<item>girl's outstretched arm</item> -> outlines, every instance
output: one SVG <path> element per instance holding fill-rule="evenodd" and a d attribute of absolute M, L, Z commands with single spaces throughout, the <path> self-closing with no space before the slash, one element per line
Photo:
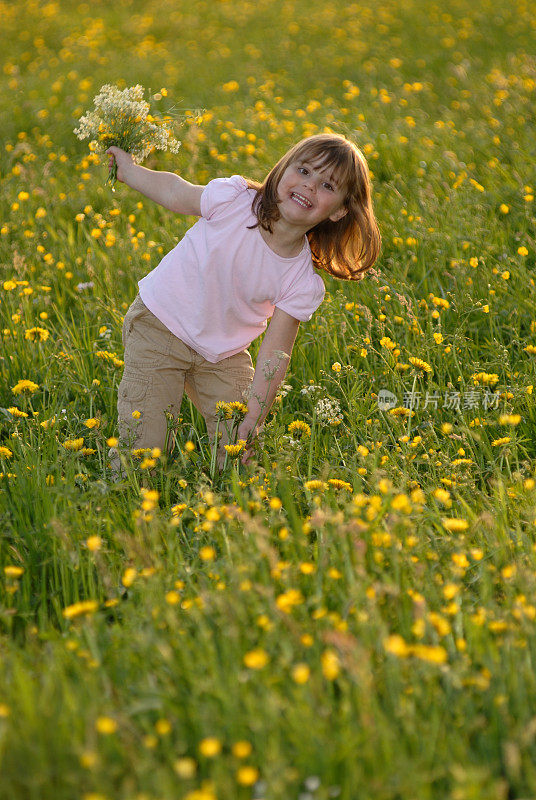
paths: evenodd
<path fill-rule="evenodd" d="M 287 370 L 300 322 L 295 318 L 276 307 L 260 347 L 256 363 L 256 367 L 248 402 L 248 412 L 238 429 L 237 438 L 247 440 L 250 436 L 250 443 L 260 430 L 273 403 L 279 387 L 282 382 Z M 249 446 L 242 460 L 246 464 L 252 450 Z"/>
<path fill-rule="evenodd" d="M 191 184 L 173 173 L 151 170 L 135 164 L 131 155 L 117 147 L 113 146 L 106 151 L 110 156 L 110 167 L 114 158 L 117 164 L 117 179 L 168 209 L 180 214 L 201 216 L 200 199 L 204 186 Z"/>

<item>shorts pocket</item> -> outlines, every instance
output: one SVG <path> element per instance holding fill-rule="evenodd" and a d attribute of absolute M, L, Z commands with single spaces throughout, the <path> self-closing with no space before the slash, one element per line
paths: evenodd
<path fill-rule="evenodd" d="M 162 366 L 169 356 L 174 336 L 140 301 L 140 306 L 136 307 L 127 322 L 124 333 L 125 349 L 125 362 L 128 366 L 141 368 Z"/>
<path fill-rule="evenodd" d="M 118 415 L 120 425 L 126 426 L 131 430 L 135 430 L 141 426 L 147 396 L 152 380 L 147 377 L 125 373 L 120 383 L 118 390 L 118 399 L 117 403 Z"/>

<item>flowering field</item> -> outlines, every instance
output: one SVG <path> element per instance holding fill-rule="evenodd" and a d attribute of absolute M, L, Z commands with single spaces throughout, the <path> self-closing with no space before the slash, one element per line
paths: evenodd
<path fill-rule="evenodd" d="M 2 380 L 0 387 L 0 796 L 16 800 L 524 800 L 536 796 L 536 460 L 534 395 L 536 346 L 534 172 L 535 8 L 525 0 L 456 0 L 448 5 L 417 0 L 349 3 L 313 0 L 93 1 L 3 0 L 0 11 L 3 40 L 0 253 Z M 174 452 L 139 454 L 123 483 L 111 482 L 107 450 L 117 434 L 115 402 L 122 369 L 121 321 L 141 279 L 191 225 L 120 184 L 112 193 L 102 158 L 72 133 L 103 83 L 146 86 L 156 113 L 179 115 L 179 153 L 152 153 L 147 166 L 176 171 L 195 184 L 238 173 L 259 180 L 301 136 L 332 129 L 352 137 L 368 157 L 383 245 L 375 271 L 357 285 L 325 277 L 327 298 L 310 323 L 301 326 L 289 371 L 266 428 L 265 448 L 251 467 L 235 462 L 215 478 L 203 421 L 187 400 L 172 428 Z"/>

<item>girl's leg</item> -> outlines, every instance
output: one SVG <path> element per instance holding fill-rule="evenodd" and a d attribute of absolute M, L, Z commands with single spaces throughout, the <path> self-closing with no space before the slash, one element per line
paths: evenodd
<path fill-rule="evenodd" d="M 205 419 L 210 442 L 214 447 L 217 424 L 217 414 L 216 405 L 218 401 L 229 402 L 234 401 L 240 401 L 247 404 L 247 392 L 253 379 L 254 370 L 248 349 L 215 364 L 207 361 L 196 353 L 195 365 L 186 377 L 188 394 Z M 228 432 L 224 423 L 220 423 L 219 431 L 223 435 L 219 438 L 218 459 L 221 460 L 225 454 L 223 445 L 229 442 Z"/>
<path fill-rule="evenodd" d="M 176 418 L 179 412 L 184 388 L 184 375 L 189 366 L 188 356 L 181 361 L 177 356 L 175 343 L 179 341 L 145 306 L 138 295 L 125 316 L 122 335 L 125 348 L 125 368 L 118 392 L 118 415 L 120 446 L 129 449 L 151 449 L 157 447 L 164 450 L 168 425 L 166 415 L 167 410 Z M 120 472 L 120 459 L 117 450 L 111 449 L 110 454 L 112 471 L 117 477 Z"/>

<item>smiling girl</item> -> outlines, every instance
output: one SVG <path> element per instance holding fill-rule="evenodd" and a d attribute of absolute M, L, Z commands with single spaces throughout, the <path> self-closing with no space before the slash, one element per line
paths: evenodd
<path fill-rule="evenodd" d="M 370 182 L 366 160 L 355 144 L 338 134 L 318 134 L 298 142 L 275 165 L 262 184 L 236 176 L 211 180 L 206 186 L 191 184 L 173 173 L 153 171 L 134 164 L 130 155 L 116 147 L 109 147 L 110 165 L 117 163 L 117 179 L 173 212 L 201 217 L 154 270 L 139 281 L 139 292 L 124 318 L 125 367 L 118 394 L 118 415 L 121 441 L 137 448 L 164 448 L 167 427 L 166 410 L 178 415 L 184 390 L 204 417 L 211 440 L 215 439 L 218 401 L 241 401 L 248 395 L 248 410 L 236 436 L 248 442 L 242 460 L 246 463 L 286 372 L 300 322 L 307 322 L 321 303 L 326 289 L 316 267 L 340 279 L 357 280 L 375 263 L 382 242 L 372 206 Z M 265 331 L 254 370 L 247 346 Z M 224 457 L 225 432 L 219 444 L 218 462 Z M 112 468 L 119 469 L 118 453 L 112 453 Z"/>

